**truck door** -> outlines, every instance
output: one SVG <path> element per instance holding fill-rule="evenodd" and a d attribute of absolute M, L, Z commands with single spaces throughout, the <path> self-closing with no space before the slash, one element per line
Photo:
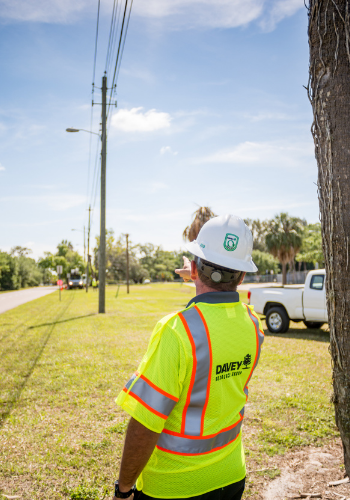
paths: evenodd
<path fill-rule="evenodd" d="M 313 274 L 311 278 L 309 286 L 304 289 L 304 295 L 303 299 L 304 305 L 304 315 L 307 321 L 318 321 L 327 322 L 327 315 L 325 293 L 325 274 Z"/>

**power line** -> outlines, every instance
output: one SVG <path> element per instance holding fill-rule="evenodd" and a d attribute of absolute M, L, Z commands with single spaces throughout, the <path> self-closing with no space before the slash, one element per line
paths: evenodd
<path fill-rule="evenodd" d="M 93 225 L 93 221 L 95 210 L 95 208 L 99 184 L 98 181 L 95 186 L 95 190 L 94 197 L 91 219 L 91 228 Z M 97 180 L 99 176 L 101 168 L 101 162 L 99 162 L 97 173 Z"/>
<path fill-rule="evenodd" d="M 115 87 L 117 79 L 117 74 L 119 74 L 119 70 L 124 49 L 126 36 L 130 18 L 133 0 L 131 1 L 127 23 L 126 30 L 123 38 L 126 15 L 128 4 L 128 0 L 125 0 L 125 6 L 123 15 L 123 19 L 120 34 L 118 48 L 115 65 L 110 94 L 108 106 L 108 114 L 109 116 L 110 106 L 112 99 L 113 91 Z"/>
<path fill-rule="evenodd" d="M 125 0 L 124 10 L 122 4 L 122 0 L 114 0 L 110 27 L 108 44 L 105 65 L 105 76 L 109 74 L 113 58 L 113 54 L 116 54 L 115 59 L 115 63 L 109 100 L 107 107 L 107 117 L 105 117 L 107 124 L 110 123 L 112 113 L 109 112 L 112 101 L 112 97 L 116 87 L 125 46 L 126 38 L 128 30 L 133 2 L 133 0 Z M 98 161 L 99 157 L 99 148 L 97 144 L 94 171 L 91 181 L 90 202 L 94 211 L 96 203 L 99 184 L 99 179 L 101 167 L 101 162 Z M 96 27 L 95 47 L 93 69 L 92 96 L 92 105 L 90 123 L 90 130 L 92 129 L 93 121 L 93 114 L 95 82 L 99 28 L 100 6 L 101 0 L 98 0 L 97 22 Z M 92 138 L 90 138 L 89 155 L 88 184 L 87 193 L 89 193 L 91 163 L 92 143 Z M 123 13 L 121 26 L 119 30 L 122 10 Z"/>
<path fill-rule="evenodd" d="M 130 19 L 133 4 L 133 0 L 131 0 L 127 21 L 126 26 L 124 37 L 123 36 L 124 26 L 127 9 L 128 0 L 126 0 L 121 30 L 115 67 L 111 89 L 108 106 L 107 117 L 108 124 L 107 131 L 109 130 L 112 116 L 112 111 L 110 114 L 110 108 L 112 99 L 113 91 L 116 91 L 117 82 L 118 78 L 125 45 Z"/>
<path fill-rule="evenodd" d="M 89 143 L 89 152 L 88 169 L 87 188 L 87 200 L 88 202 L 89 192 L 90 176 L 91 162 L 91 158 L 92 140 L 92 134 L 90 134 Z M 93 107 L 91 107 L 90 124 L 90 130 L 92 129 L 93 117 Z"/>
<path fill-rule="evenodd" d="M 98 185 L 98 166 L 99 152 L 99 148 L 100 138 L 98 138 L 98 142 L 97 144 L 95 161 L 94 172 L 92 180 L 90 204 L 92 204 L 92 202 L 94 195 L 95 189 L 95 185 Z"/>
<path fill-rule="evenodd" d="M 123 42 L 121 53 L 120 60 L 117 71 L 116 78 L 116 82 L 117 82 L 119 74 L 122 58 L 123 56 L 126 39 L 129 25 L 131 13 L 133 2 L 133 0 L 131 0 L 131 1 L 128 18 L 127 22 L 126 29 L 124 37 Z"/>
<path fill-rule="evenodd" d="M 98 4 L 97 21 L 96 28 L 95 47 L 94 59 L 93 70 L 93 79 L 92 84 L 93 88 L 92 90 L 92 94 L 94 93 L 95 77 L 96 66 L 97 54 L 98 39 L 99 25 L 100 5 L 100 0 L 98 0 Z"/>
<path fill-rule="evenodd" d="M 111 22 L 109 37 L 105 67 L 105 71 L 108 77 L 108 75 L 112 58 L 112 55 L 114 51 L 116 36 L 118 31 L 119 19 L 118 12 L 119 0 L 114 0 L 112 15 Z M 119 9 L 119 15 L 121 10 Z"/>
<path fill-rule="evenodd" d="M 93 100 L 95 85 L 96 62 L 97 58 L 98 39 L 99 29 L 100 6 L 100 0 L 98 0 L 97 20 L 96 25 L 95 47 L 94 52 L 93 74 L 92 77 L 92 101 L 90 119 L 90 131 L 92 130 L 93 118 Z M 89 191 L 90 178 L 91 162 L 92 138 L 90 134 L 89 145 L 89 155 L 88 166 L 87 189 L 87 199 L 88 201 Z"/>

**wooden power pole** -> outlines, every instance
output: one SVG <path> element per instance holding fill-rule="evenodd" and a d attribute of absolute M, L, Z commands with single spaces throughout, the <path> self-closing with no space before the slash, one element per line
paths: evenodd
<path fill-rule="evenodd" d="M 126 234 L 126 274 L 127 290 L 127 294 L 129 294 L 129 242 L 128 237 L 129 239 L 129 234 Z"/>
<path fill-rule="evenodd" d="M 103 76 L 102 81 L 102 130 L 101 167 L 101 189 L 100 212 L 100 236 L 99 259 L 99 313 L 105 313 L 105 297 L 106 275 L 106 165 L 107 145 L 106 108 L 107 86 L 107 76 Z"/>
<path fill-rule="evenodd" d="M 89 218 L 88 222 L 87 241 L 87 258 L 86 277 L 86 293 L 88 293 L 89 281 L 89 276 L 90 256 L 89 252 L 90 234 L 90 219 L 91 209 L 91 205 L 89 205 Z"/>

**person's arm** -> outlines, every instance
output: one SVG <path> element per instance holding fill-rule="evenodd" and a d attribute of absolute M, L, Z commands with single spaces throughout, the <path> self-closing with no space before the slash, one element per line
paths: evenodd
<path fill-rule="evenodd" d="M 120 469 L 119 480 L 119 488 L 121 492 L 128 492 L 136 482 L 136 480 L 149 460 L 159 438 L 160 434 L 150 430 L 133 418 L 132 417 L 129 423 L 125 440 L 124 447 Z"/>

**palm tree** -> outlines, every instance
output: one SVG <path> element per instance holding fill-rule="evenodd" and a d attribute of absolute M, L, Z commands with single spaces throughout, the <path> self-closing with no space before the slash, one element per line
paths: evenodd
<path fill-rule="evenodd" d="M 285 285 L 287 281 L 287 263 L 291 262 L 300 249 L 302 242 L 303 222 L 300 218 L 291 217 L 286 213 L 281 213 L 280 215 L 276 215 L 270 222 L 266 236 L 266 244 L 269 252 L 280 261 L 282 268 L 282 284 Z"/>
<path fill-rule="evenodd" d="M 196 239 L 200 230 L 205 223 L 212 218 L 216 216 L 209 207 L 200 207 L 193 213 L 194 219 L 190 226 L 186 227 L 183 233 L 183 237 L 185 241 L 187 240 L 191 242 Z"/>

